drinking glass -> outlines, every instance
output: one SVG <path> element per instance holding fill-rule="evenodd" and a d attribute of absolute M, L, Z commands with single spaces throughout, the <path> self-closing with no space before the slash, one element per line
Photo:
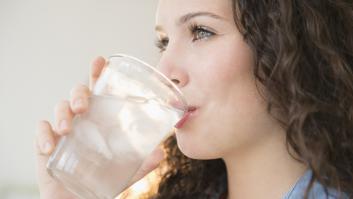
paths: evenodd
<path fill-rule="evenodd" d="M 82 199 L 112 199 L 124 190 L 143 162 L 160 143 L 172 134 L 174 126 L 183 116 L 187 110 L 187 106 L 184 97 L 176 85 L 153 67 L 135 58 L 121 54 L 110 56 L 106 65 L 92 90 L 92 95 L 89 99 L 89 106 L 88 111 L 75 117 L 73 121 L 73 127 L 71 133 L 61 138 L 55 150 L 49 159 L 47 166 L 48 172 L 56 179 L 62 182 L 65 187 Z"/>

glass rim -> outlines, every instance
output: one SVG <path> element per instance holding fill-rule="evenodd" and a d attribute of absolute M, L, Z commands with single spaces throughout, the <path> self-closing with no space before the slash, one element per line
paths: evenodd
<path fill-rule="evenodd" d="M 108 58 L 108 60 L 109 60 L 113 58 L 127 58 L 137 62 L 145 66 L 154 73 L 158 75 L 164 80 L 167 82 L 161 82 L 164 84 L 168 83 L 168 84 L 172 86 L 170 87 L 167 85 L 177 96 L 181 102 L 185 112 L 186 111 L 188 106 L 186 100 L 183 94 L 179 88 L 165 75 L 154 67 L 146 62 L 143 61 L 133 56 L 121 53 L 117 53 L 112 55 L 111 54 Z"/>

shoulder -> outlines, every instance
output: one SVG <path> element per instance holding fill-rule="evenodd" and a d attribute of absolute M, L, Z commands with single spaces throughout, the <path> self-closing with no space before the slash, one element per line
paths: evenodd
<path fill-rule="evenodd" d="M 340 193 L 337 190 L 330 188 L 327 189 L 327 195 L 324 187 L 319 183 L 315 182 L 313 187 L 309 194 L 309 199 L 340 199 L 338 198 L 346 199 L 350 199 L 343 193 L 341 193 L 342 196 L 340 196 Z M 305 192 L 305 189 L 304 190 Z"/>
<path fill-rule="evenodd" d="M 339 199 L 340 197 L 343 199 L 349 199 L 348 196 L 343 193 L 340 194 L 337 190 L 328 187 L 326 191 L 324 186 L 317 182 L 315 182 L 312 187 L 312 188 L 309 193 L 309 199 Z M 304 195 L 307 187 L 310 181 L 312 174 L 311 170 L 308 170 L 301 178 L 294 187 L 287 195 L 284 199 L 300 199 L 304 198 Z"/>

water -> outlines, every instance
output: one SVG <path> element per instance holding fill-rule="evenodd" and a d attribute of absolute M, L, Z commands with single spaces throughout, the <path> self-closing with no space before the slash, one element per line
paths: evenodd
<path fill-rule="evenodd" d="M 154 99 L 145 99 L 138 97 L 129 97 L 123 100 L 111 97 L 104 97 L 92 96 L 89 111 L 79 117 L 75 118 L 74 123 L 73 133 L 61 141 L 61 150 L 56 151 L 56 157 L 62 157 L 51 164 L 55 166 L 51 173 L 64 182 L 69 189 L 86 199 L 95 198 L 112 199 L 125 189 L 129 181 L 134 175 L 141 165 L 143 161 L 156 147 L 160 142 L 170 135 L 172 128 L 180 117 L 179 113 L 169 107 L 162 104 Z"/>

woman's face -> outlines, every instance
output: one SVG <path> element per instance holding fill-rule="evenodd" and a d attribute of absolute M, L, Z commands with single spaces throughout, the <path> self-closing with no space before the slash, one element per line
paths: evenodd
<path fill-rule="evenodd" d="M 160 42 L 161 54 L 159 69 L 171 79 L 179 81 L 178 85 L 184 94 L 189 105 L 199 107 L 183 126 L 176 131 L 176 135 L 179 148 L 188 157 L 198 159 L 209 159 L 220 158 L 260 145 L 271 133 L 274 122 L 266 112 L 266 104 L 260 96 L 256 86 L 253 73 L 254 61 L 253 53 L 238 30 L 233 20 L 232 0 L 160 0 L 156 18 L 156 32 Z"/>

